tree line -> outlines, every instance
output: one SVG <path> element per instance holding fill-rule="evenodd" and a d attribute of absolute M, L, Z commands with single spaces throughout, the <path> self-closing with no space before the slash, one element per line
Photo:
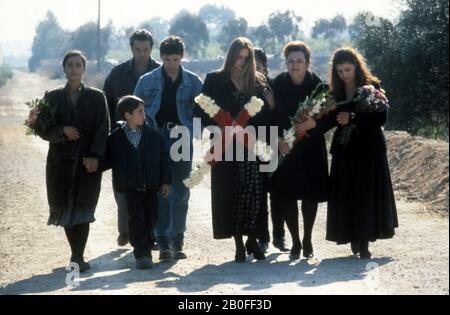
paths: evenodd
<path fill-rule="evenodd" d="M 351 21 L 347 21 L 341 14 L 329 19 L 318 19 L 308 34 L 304 30 L 302 17 L 290 10 L 272 12 L 260 26 L 249 26 L 245 18 L 237 16 L 231 8 L 209 4 L 204 6 L 196 13 L 182 10 L 170 20 L 154 17 L 141 23 L 138 27 L 150 30 L 155 37 L 156 45 L 169 34 L 181 36 L 186 44 L 187 58 L 191 60 L 210 60 L 224 55 L 229 43 L 237 36 L 248 36 L 255 44 L 266 50 L 275 64 L 280 65 L 282 47 L 290 40 L 305 40 L 314 50 L 313 66 L 315 71 L 325 78 L 329 59 L 335 49 L 347 45 L 355 46 L 365 55 L 371 68 L 381 79 L 391 101 L 390 119 L 387 127 L 391 129 L 406 130 L 411 133 L 430 137 L 448 139 L 448 0 L 396 0 L 403 9 L 395 21 L 375 16 L 369 12 L 361 12 Z M 37 26 L 29 65 L 30 71 L 36 71 L 45 59 L 59 58 L 68 49 L 80 49 L 91 59 L 96 58 L 97 40 L 97 25 L 93 22 L 87 23 L 72 32 L 63 30 L 53 13 L 49 11 L 45 19 Z M 101 47 L 101 59 L 112 58 L 122 61 L 129 58 L 128 36 L 134 31 L 135 27 L 116 28 L 110 21 L 102 30 Z M 155 58 L 158 52 L 154 49 Z"/>

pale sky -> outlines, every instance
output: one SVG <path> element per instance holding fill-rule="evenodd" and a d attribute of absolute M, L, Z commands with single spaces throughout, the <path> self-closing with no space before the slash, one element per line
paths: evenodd
<path fill-rule="evenodd" d="M 227 6 L 235 11 L 237 16 L 246 18 L 250 25 L 259 25 L 266 19 L 270 13 L 278 10 L 283 11 L 288 9 L 303 17 L 306 26 L 311 26 L 316 19 L 332 17 L 339 13 L 349 18 L 362 10 L 368 10 L 377 15 L 394 19 L 398 11 L 397 6 L 393 0 L 271 0 L 176 0 L 167 1 L 153 0 L 128 0 L 124 1 L 112 0 L 102 0 L 103 24 L 110 20 L 117 26 L 137 26 L 140 22 L 155 16 L 160 16 L 166 19 L 170 18 L 183 8 L 196 13 L 201 6 L 208 3 Z M 89 21 L 96 21 L 97 9 L 97 0 L 0 0 L 0 45 L 7 46 L 7 42 L 18 41 L 30 44 L 33 38 L 36 25 L 44 18 L 47 10 L 53 11 L 63 28 L 71 30 Z"/>

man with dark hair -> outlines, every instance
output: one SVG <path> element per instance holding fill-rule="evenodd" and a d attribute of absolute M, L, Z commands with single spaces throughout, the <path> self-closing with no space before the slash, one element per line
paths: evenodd
<path fill-rule="evenodd" d="M 171 160 L 172 182 L 172 190 L 167 199 L 159 198 L 158 218 L 155 231 L 156 239 L 160 249 L 160 260 L 164 261 L 187 258 L 183 252 L 184 236 L 190 191 L 182 182 L 189 177 L 192 166 L 193 109 L 194 105 L 194 98 L 200 94 L 202 87 L 202 82 L 198 76 L 182 67 L 181 62 L 184 55 L 184 45 L 180 37 L 170 36 L 160 44 L 160 55 L 163 62 L 163 66 L 141 77 L 138 83 L 134 94 L 145 101 L 145 108 L 148 124 L 159 130 L 169 148 L 176 142 L 178 143 L 183 136 L 182 130 L 189 131 L 188 143 L 181 147 L 182 160 L 178 161 Z M 171 131 L 179 137 L 171 138 Z M 185 147 L 189 148 L 191 152 L 186 152 Z"/>
<path fill-rule="evenodd" d="M 113 68 L 106 80 L 104 86 L 104 91 L 108 103 L 111 121 L 111 130 L 114 130 L 117 126 L 116 120 L 117 102 L 121 97 L 132 94 L 139 78 L 143 75 L 159 67 L 161 65 L 151 58 L 151 54 L 154 42 L 151 33 L 144 28 L 133 33 L 130 38 L 130 45 L 133 56 L 133 58 Z M 119 246 L 124 246 L 129 243 L 128 222 L 128 212 L 124 194 L 114 191 L 114 194 L 118 208 L 118 228 L 119 232 L 118 243 Z"/>

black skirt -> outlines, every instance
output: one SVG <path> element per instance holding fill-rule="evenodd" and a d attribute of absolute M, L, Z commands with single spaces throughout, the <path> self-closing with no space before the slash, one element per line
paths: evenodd
<path fill-rule="evenodd" d="M 320 202 L 324 202 L 328 200 L 329 190 L 329 178 L 327 154 L 325 140 L 323 135 L 312 135 L 296 144 L 289 155 L 288 153 L 283 162 L 271 177 L 270 188 L 271 198 L 289 200 L 306 200 Z"/>
<path fill-rule="evenodd" d="M 268 215 L 267 204 L 267 181 L 266 174 L 259 172 L 260 163 L 256 162 L 220 162 L 211 169 L 211 177 L 212 210 L 213 232 L 214 239 L 226 239 L 236 235 L 246 235 L 253 234 L 259 236 L 264 234 L 264 216 Z"/>
<path fill-rule="evenodd" d="M 395 234 L 394 230 L 398 225 L 397 212 L 388 163 L 386 154 L 375 157 L 363 159 L 353 159 L 346 155 L 334 154 L 331 169 L 331 188 L 330 199 L 328 204 L 327 229 L 326 239 L 341 244 L 362 240 L 374 242 L 378 239 L 385 239 L 392 238 Z"/>

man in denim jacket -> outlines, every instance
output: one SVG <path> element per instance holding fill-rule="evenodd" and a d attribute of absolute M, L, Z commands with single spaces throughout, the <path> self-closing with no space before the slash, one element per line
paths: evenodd
<path fill-rule="evenodd" d="M 160 261 L 168 261 L 174 259 L 185 259 L 187 255 L 183 252 L 184 236 L 190 191 L 182 181 L 189 177 L 192 166 L 193 111 L 194 105 L 194 98 L 201 93 L 202 82 L 198 76 L 188 71 L 181 66 L 181 61 L 184 55 L 184 45 L 181 39 L 175 36 L 170 36 L 160 44 L 160 53 L 163 65 L 155 70 L 141 77 L 136 87 L 134 94 L 145 101 L 146 116 L 149 124 L 160 131 L 168 146 L 168 150 L 172 149 L 171 155 L 172 189 L 167 199 L 159 198 L 158 217 L 155 232 L 157 241 L 160 248 Z M 181 152 L 177 149 L 180 144 Z M 181 157 L 174 156 L 181 153 Z"/>

